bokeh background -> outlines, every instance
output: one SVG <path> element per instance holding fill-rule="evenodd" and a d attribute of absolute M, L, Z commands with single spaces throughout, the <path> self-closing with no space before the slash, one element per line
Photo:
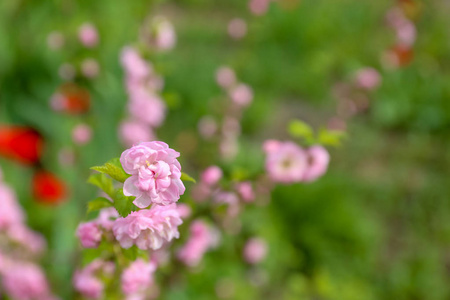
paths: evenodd
<path fill-rule="evenodd" d="M 254 234 L 264 237 L 269 247 L 267 258 L 257 267 L 245 265 L 238 250 L 244 240 L 233 235 L 223 234 L 220 247 L 206 254 L 201 266 L 193 271 L 172 269 L 161 270 L 160 299 L 356 299 L 434 300 L 450 298 L 450 184 L 450 130 L 450 2 L 443 0 L 424 1 L 316 0 L 280 0 L 271 2 L 266 12 L 260 15 L 250 12 L 248 0 L 217 1 L 209 0 L 148 1 L 2 0 L 0 4 L 0 123 L 27 125 L 40 132 L 44 139 L 43 165 L 63 179 L 69 188 L 69 195 L 63 203 L 47 205 L 35 201 L 31 189 L 33 169 L 1 157 L 0 163 L 5 181 L 14 187 L 26 212 L 28 225 L 46 236 L 48 251 L 42 262 L 55 291 L 63 299 L 74 299 L 71 281 L 73 271 L 80 261 L 80 248 L 74 234 L 77 224 L 85 218 L 86 203 L 96 197 L 96 190 L 85 183 L 92 167 L 119 155 L 124 148 L 118 137 L 118 125 L 124 117 L 127 100 L 119 58 L 123 46 L 135 44 L 145 20 L 161 14 L 173 23 L 177 36 L 177 46 L 170 52 L 153 54 L 152 63 L 165 80 L 163 96 L 168 108 L 167 120 L 157 132 L 159 138 L 181 153 L 182 168 L 195 177 L 205 168 L 218 160 L 217 143 L 201 139 L 197 129 L 199 120 L 206 115 L 220 117 L 223 93 L 215 81 L 215 72 L 222 65 L 232 66 L 239 79 L 253 87 L 254 101 L 243 115 L 239 154 L 234 161 L 221 165 L 229 175 L 262 170 L 264 157 L 260 145 L 267 139 L 292 140 L 287 129 L 290 119 L 300 119 L 317 129 L 337 123 L 346 136 L 336 147 L 330 147 L 331 161 L 327 174 L 314 183 L 279 186 L 273 190 L 270 202 L 263 207 L 250 207 L 238 217 L 244 228 L 243 237 Z M 69 63 L 77 68 L 85 58 L 94 58 L 100 65 L 99 75 L 92 80 L 77 76 L 72 80 L 87 90 L 91 98 L 91 109 L 84 115 L 66 115 L 54 111 L 49 104 L 51 97 L 66 80 L 61 77 L 61 65 Z M 401 7 L 416 29 L 416 40 L 407 53 L 391 60 L 396 43 L 395 32 L 385 19 L 392 7 Z M 382 81 L 378 88 L 362 94 L 340 95 L 354 82 L 357 71 L 370 66 L 379 72 Z M 99 31 L 99 45 L 91 50 L 80 46 L 77 35 L 80 26 L 87 22 L 94 24 Z M 75 145 L 72 139 L 72 130 L 80 121 L 93 127 L 93 139 L 86 145 Z M 246 21 L 247 33 L 241 38 L 233 38 L 228 32 L 229 21 L 236 18 Z M 48 35 L 56 31 L 63 33 L 65 44 L 56 51 L 48 45 Z M 60 161 L 63 150 L 74 154 L 75 164 L 65 164 Z M 346 104 L 363 98 L 362 110 Z"/>

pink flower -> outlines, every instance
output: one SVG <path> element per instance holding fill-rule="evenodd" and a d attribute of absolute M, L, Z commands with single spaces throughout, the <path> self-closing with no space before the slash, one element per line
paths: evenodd
<path fill-rule="evenodd" d="M 125 218 L 118 218 L 113 225 L 113 233 L 123 248 L 130 248 L 134 243 L 139 248 L 144 250 L 149 249 L 155 250 L 160 248 L 165 241 L 169 242 L 174 238 L 179 238 L 178 226 L 183 223 L 174 203 L 166 206 L 154 205 L 150 209 L 133 212 Z"/>
<path fill-rule="evenodd" d="M 160 126 L 164 120 L 166 107 L 164 102 L 154 93 L 142 88 L 140 88 L 132 91 L 130 95 L 130 100 L 128 104 L 128 108 L 131 115 L 137 119 L 142 122 L 150 125 L 156 127 Z"/>
<path fill-rule="evenodd" d="M 179 203 L 177 206 L 177 210 L 179 214 L 180 218 L 185 219 L 189 217 L 191 215 L 192 211 L 191 207 L 188 205 L 183 203 Z"/>
<path fill-rule="evenodd" d="M 89 23 L 85 23 L 80 27 L 78 35 L 81 42 L 84 46 L 90 48 L 95 47 L 98 43 L 98 34 L 97 30 L 94 26 L 94 25 Z"/>
<path fill-rule="evenodd" d="M 77 236 L 80 240 L 83 247 L 86 248 L 97 248 L 99 245 L 101 241 L 102 237 L 102 233 L 100 229 L 96 223 L 94 222 L 85 222 L 87 223 L 82 223 L 78 226 L 77 231 Z"/>
<path fill-rule="evenodd" d="M 184 263 L 189 266 L 193 267 L 199 264 L 205 253 L 210 247 L 214 246 L 217 242 L 217 236 L 206 223 L 200 220 L 195 220 L 191 225 L 190 229 L 191 235 L 187 243 L 182 247 L 178 253 L 178 258 Z"/>
<path fill-rule="evenodd" d="M 143 142 L 123 152 L 120 159 L 122 165 L 126 173 L 133 175 L 127 179 L 124 184 L 124 194 L 127 196 L 137 196 L 133 203 L 138 207 L 143 208 L 147 207 L 152 203 L 167 205 L 176 202 L 185 191 L 184 185 L 180 178 L 181 176 L 181 166 L 177 159 L 180 154 L 167 146 L 164 142 L 155 141 L 153 142 Z"/>
<path fill-rule="evenodd" d="M 91 140 L 92 136 L 92 131 L 91 127 L 86 124 L 79 124 L 73 129 L 72 134 L 72 138 L 75 143 L 79 145 L 83 145 L 88 143 Z"/>
<path fill-rule="evenodd" d="M 222 66 L 217 70 L 216 75 L 216 80 L 217 84 L 223 88 L 229 88 L 235 84 L 236 82 L 236 77 L 234 71 L 230 68 L 226 66 Z"/>
<path fill-rule="evenodd" d="M 32 253 L 37 254 L 41 254 L 45 250 L 46 246 L 46 242 L 43 236 L 38 233 L 31 230 L 23 224 L 18 224 L 8 228 L 7 234 L 12 240 L 20 244 L 29 249 Z"/>
<path fill-rule="evenodd" d="M 269 176 L 274 182 L 289 183 L 298 182 L 302 180 L 308 167 L 307 155 L 303 149 L 293 142 L 282 142 L 270 141 L 263 146 L 267 154 L 265 166 Z"/>
<path fill-rule="evenodd" d="M 176 34 L 172 24 L 169 21 L 162 17 L 157 17 L 154 19 L 155 29 L 154 44 L 157 49 L 162 51 L 166 51 L 171 49 L 175 46 L 176 40 Z"/>
<path fill-rule="evenodd" d="M 246 35 L 247 31 L 247 25 L 245 21 L 242 19 L 236 18 L 231 20 L 228 24 L 228 33 L 232 38 L 237 40 L 242 38 Z"/>
<path fill-rule="evenodd" d="M 240 84 L 236 86 L 231 90 L 230 91 L 230 97 L 233 102 L 238 105 L 243 107 L 247 106 L 252 102 L 253 98 L 253 91 L 248 85 L 244 84 Z"/>
<path fill-rule="evenodd" d="M 121 278 L 121 282 L 122 290 L 125 295 L 139 294 L 143 294 L 153 283 L 153 274 L 156 269 L 156 263 L 152 261 L 146 262 L 142 259 L 138 259 L 129 265 L 130 266 L 123 271 Z"/>
<path fill-rule="evenodd" d="M 239 194 L 244 201 L 247 202 L 252 202 L 255 200 L 255 196 L 251 182 L 247 181 L 246 182 L 242 182 L 237 184 L 236 189 Z"/>
<path fill-rule="evenodd" d="M 263 239 L 259 238 L 252 238 L 247 241 L 247 242 L 244 248 L 244 258 L 248 263 L 253 264 L 259 263 L 261 261 L 266 257 L 267 253 L 267 244 Z"/>
<path fill-rule="evenodd" d="M 304 181 L 310 182 L 315 180 L 324 174 L 327 170 L 330 158 L 329 154 L 325 148 L 319 145 L 310 147 L 307 151 L 307 154 L 309 158 L 309 165 L 306 172 L 304 176 Z"/>
<path fill-rule="evenodd" d="M 2 284 L 4 289 L 11 299 L 18 300 L 50 299 L 53 297 L 51 296 L 46 278 L 42 270 L 36 264 L 14 261 L 16 262 L 10 261 L 2 274 Z"/>
<path fill-rule="evenodd" d="M 103 294 L 104 286 L 103 282 L 98 278 L 97 278 L 95 273 L 101 272 L 102 267 L 105 267 L 109 268 L 108 264 L 106 264 L 102 261 L 97 259 L 92 262 L 81 270 L 76 270 L 74 276 L 73 280 L 74 288 L 85 297 L 95 299 L 99 299 L 103 298 Z"/>
<path fill-rule="evenodd" d="M 209 186 L 216 185 L 221 178 L 222 178 L 223 174 L 222 170 L 217 166 L 211 166 L 206 169 L 205 169 L 201 175 L 201 182 Z"/>
<path fill-rule="evenodd" d="M 255 15 L 262 15 L 266 13 L 267 12 L 270 0 L 250 0 L 249 5 L 250 11 Z"/>
<path fill-rule="evenodd" d="M 126 146 L 130 147 L 141 142 L 150 141 L 155 138 L 154 134 L 150 126 L 138 121 L 125 121 L 120 124 L 119 134 L 122 141 Z"/>
<path fill-rule="evenodd" d="M 140 79 L 149 76 L 152 70 L 150 66 L 140 55 L 134 47 L 127 46 L 122 50 L 121 55 L 121 63 L 124 68 L 127 75 L 128 76 L 134 79 Z"/>
<path fill-rule="evenodd" d="M 380 85 L 381 77 L 377 70 L 373 68 L 363 68 L 356 73 L 356 84 L 361 88 L 368 90 L 373 90 L 377 88 Z"/>
<path fill-rule="evenodd" d="M 98 63 L 97 60 L 96 60 L 92 58 L 88 58 L 84 60 L 83 61 L 81 65 L 81 71 L 84 76 L 88 78 L 94 78 L 98 76 L 100 68 Z"/>
<path fill-rule="evenodd" d="M 403 21 L 395 30 L 397 36 L 398 44 L 405 47 L 410 47 L 415 43 L 416 37 L 417 34 L 415 24 L 410 21 L 406 19 L 404 23 Z"/>
<path fill-rule="evenodd" d="M 17 202 L 15 194 L 13 190 L 8 186 L 6 184 L 0 183 L 0 229 L 5 229 L 13 225 L 21 224 L 24 218 L 23 213 L 21 208 Z"/>
<path fill-rule="evenodd" d="M 112 230 L 113 225 L 115 220 L 119 217 L 119 215 L 117 211 L 114 207 L 108 207 L 110 208 L 105 208 L 100 210 L 99 214 L 95 222 L 104 229 L 107 230 Z"/>

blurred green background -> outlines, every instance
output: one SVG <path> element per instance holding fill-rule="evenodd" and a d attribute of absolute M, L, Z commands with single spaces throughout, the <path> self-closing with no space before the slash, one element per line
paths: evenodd
<path fill-rule="evenodd" d="M 382 77 L 382 85 L 370 95 L 370 108 L 347 121 L 347 137 L 340 147 L 331 149 L 331 162 L 328 173 L 315 183 L 276 187 L 269 206 L 248 208 L 240 217 L 247 235 L 256 234 L 267 239 L 270 248 L 268 258 L 257 268 L 243 264 L 241 254 L 242 238 L 224 235 L 221 247 L 207 254 L 201 269 L 195 271 L 183 270 L 172 280 L 161 285 L 161 299 L 215 299 L 218 282 L 230 292 L 229 299 L 310 299 L 363 300 L 367 299 L 426 300 L 450 299 L 450 186 L 447 182 L 450 174 L 450 4 L 446 1 L 413 1 L 420 11 L 415 19 L 417 34 L 412 63 L 397 69 L 387 69 L 380 62 L 381 54 L 393 44 L 394 35 L 384 22 L 385 14 L 398 1 L 344 0 L 281 0 L 273 2 L 265 16 L 250 15 L 247 1 L 238 0 L 218 1 L 206 0 L 150 1 L 1 0 L 0 5 L 0 123 L 5 124 L 27 124 L 39 130 L 45 137 L 45 166 L 63 177 L 72 188 L 70 200 L 54 208 L 34 203 L 29 187 L 32 171 L 13 162 L 0 160 L 6 181 L 15 187 L 21 203 L 26 208 L 29 226 L 44 233 L 49 242 L 49 252 L 43 262 L 55 289 L 65 299 L 71 299 L 71 274 L 79 259 L 79 247 L 74 235 L 75 228 L 84 215 L 86 202 L 95 197 L 95 189 L 85 183 L 91 165 L 99 165 L 123 151 L 118 139 L 117 125 L 125 115 L 126 96 L 118 57 L 123 46 L 136 43 L 139 30 L 147 16 L 164 15 L 174 24 L 178 39 L 175 50 L 152 57 L 152 62 L 165 79 L 164 97 L 169 107 L 168 117 L 158 132 L 158 137 L 182 153 L 181 161 L 184 169 L 197 177 L 200 170 L 217 161 L 216 145 L 198 138 L 197 123 L 203 115 L 219 115 L 221 92 L 214 79 L 215 70 L 222 65 L 233 66 L 239 79 L 254 87 L 255 99 L 244 115 L 240 152 L 236 160 L 223 167 L 230 173 L 237 169 L 260 170 L 264 164 L 261 143 L 268 138 L 289 139 L 286 129 L 289 120 L 299 118 L 318 128 L 336 114 L 337 101 L 333 94 L 333 86 L 339 82 L 350 82 L 357 69 L 368 66 L 378 69 Z M 69 117 L 52 112 L 48 104 L 51 96 L 64 81 L 58 75 L 58 67 L 67 61 L 76 65 L 85 57 L 93 57 L 100 62 L 100 76 L 93 80 L 75 79 L 91 92 L 92 108 L 87 116 Z M 77 30 L 84 21 L 94 23 L 100 33 L 100 45 L 94 49 L 84 49 L 77 44 Z M 94 140 L 83 147 L 72 145 L 71 130 L 81 120 L 94 128 Z M 242 40 L 232 40 L 227 33 L 227 23 L 237 17 L 247 20 L 248 33 Z M 75 166 L 65 167 L 58 163 L 57 152 L 66 147 L 75 148 L 77 160 Z M 46 37 L 55 29 L 66 36 L 66 46 L 58 51 L 49 50 Z"/>

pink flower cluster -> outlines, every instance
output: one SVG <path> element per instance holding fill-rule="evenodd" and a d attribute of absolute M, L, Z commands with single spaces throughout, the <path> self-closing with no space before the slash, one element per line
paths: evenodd
<path fill-rule="evenodd" d="M 104 284 L 101 278 L 111 278 L 114 273 L 115 267 L 114 263 L 104 261 L 100 259 L 97 259 L 92 262 L 80 270 L 76 270 L 73 279 L 73 283 L 75 290 L 85 297 L 91 299 L 104 299 Z"/>
<path fill-rule="evenodd" d="M 138 259 L 131 263 L 123 272 L 121 278 L 121 285 L 123 294 L 126 295 L 127 299 L 137 300 L 141 300 L 148 299 L 146 295 L 149 289 L 153 284 L 153 274 L 156 270 L 157 267 L 155 262 L 151 261 L 147 262 L 142 259 Z"/>
<path fill-rule="evenodd" d="M 115 237 L 123 248 L 129 248 L 134 245 L 143 250 L 150 249 L 156 250 L 162 247 L 165 242 L 169 242 L 174 238 L 179 238 L 178 226 L 183 223 L 182 222 L 175 204 L 166 205 L 167 206 L 154 205 L 149 209 L 141 210 L 133 212 L 124 218 L 118 218 L 113 225 L 113 232 Z"/>
<path fill-rule="evenodd" d="M 126 77 L 125 79 L 126 87 L 129 97 L 128 107 L 129 119 L 125 121 L 120 125 L 119 134 L 124 144 L 130 146 L 142 141 L 147 141 L 151 140 L 155 137 L 153 129 L 161 125 L 165 118 L 166 105 L 158 94 L 163 86 L 163 81 L 161 77 L 155 73 L 152 66 L 141 57 L 137 50 L 131 47 L 125 47 L 122 52 L 121 57 L 121 62 L 124 69 Z"/>
<path fill-rule="evenodd" d="M 97 219 L 93 220 L 89 222 L 85 222 L 80 224 L 77 229 L 77 236 L 80 240 L 81 244 L 84 248 L 97 248 L 101 241 L 103 236 L 110 232 L 114 223 L 114 220 L 119 216 L 115 208 L 105 208 L 101 210 Z"/>
<path fill-rule="evenodd" d="M 292 142 L 282 142 L 274 140 L 269 140 L 264 143 L 263 148 L 267 156 L 266 157 L 265 168 L 271 180 L 282 183 L 309 182 L 316 180 L 325 173 L 328 167 L 330 157 L 326 149 L 319 145 L 313 146 L 306 150 Z"/>
<path fill-rule="evenodd" d="M 193 267 L 197 266 L 200 262 L 207 250 L 217 245 L 218 241 L 218 233 L 209 226 L 203 221 L 199 220 L 196 220 L 191 223 L 190 229 L 191 235 L 189 239 L 185 245 L 179 250 L 178 255 L 178 259 L 188 266 Z"/>
<path fill-rule="evenodd" d="M 124 194 L 127 196 L 135 196 L 136 198 L 133 203 L 140 208 L 147 208 L 151 203 L 166 205 L 176 202 L 184 192 L 185 188 L 181 179 L 181 166 L 177 159 L 180 154 L 174 150 L 170 148 L 163 142 L 156 141 L 154 142 L 143 142 L 123 152 L 120 159 L 122 165 L 126 173 L 133 175 L 127 179 L 124 184 Z"/>
<path fill-rule="evenodd" d="M 8 185 L 3 182 L 0 175 L 0 234 L 5 236 L 0 245 L 0 278 L 3 290 L 11 299 L 20 300 L 45 300 L 55 299 L 51 293 L 44 273 L 39 266 L 32 262 L 33 258 L 44 251 L 46 244 L 44 238 L 39 234 L 28 228 L 24 222 L 24 214 L 17 200 L 14 192 Z"/>

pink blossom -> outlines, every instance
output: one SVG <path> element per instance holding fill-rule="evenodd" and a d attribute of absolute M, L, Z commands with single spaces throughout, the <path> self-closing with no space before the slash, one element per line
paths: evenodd
<path fill-rule="evenodd" d="M 267 12 L 270 1 L 271 0 L 250 0 L 249 2 L 249 6 L 251 13 L 253 13 L 255 15 L 259 15 L 259 16 L 264 14 Z"/>
<path fill-rule="evenodd" d="M 137 121 L 125 121 L 120 124 L 119 134 L 122 141 L 126 146 L 130 147 L 141 142 L 150 141 L 155 138 L 154 133 L 150 126 L 144 123 Z"/>
<path fill-rule="evenodd" d="M 237 184 L 236 189 L 239 194 L 244 201 L 247 202 L 252 202 L 255 200 L 255 196 L 251 182 L 247 181 L 245 181 Z"/>
<path fill-rule="evenodd" d="M 253 91 L 248 85 L 244 84 L 240 84 L 231 89 L 230 92 L 230 97 L 233 102 L 238 105 L 243 107 L 247 106 L 252 102 L 253 98 Z"/>
<path fill-rule="evenodd" d="M 200 220 L 195 220 L 191 225 L 190 229 L 191 235 L 187 243 L 182 247 L 178 253 L 178 258 L 184 263 L 189 266 L 193 267 L 199 264 L 205 253 L 208 249 L 217 243 L 217 239 L 213 232 L 208 225 L 204 222 Z"/>
<path fill-rule="evenodd" d="M 319 145 L 310 147 L 307 151 L 307 154 L 309 158 L 309 165 L 304 176 L 304 181 L 310 182 L 315 180 L 324 174 L 327 170 L 330 158 L 329 154 L 325 148 Z"/>
<path fill-rule="evenodd" d="M 212 187 L 202 182 L 200 182 L 200 183 L 193 186 L 191 190 L 191 196 L 195 201 L 200 202 L 201 202 L 207 199 L 212 193 Z"/>
<path fill-rule="evenodd" d="M 98 76 L 100 68 L 97 60 L 96 60 L 92 58 L 88 58 L 84 60 L 83 59 L 81 66 L 81 71 L 84 76 L 88 78 L 94 78 Z"/>
<path fill-rule="evenodd" d="M 87 223 L 82 223 L 78 226 L 77 231 L 77 236 L 80 240 L 83 247 L 86 248 L 97 248 L 101 242 L 102 234 L 101 230 L 95 222 L 85 222 Z"/>
<path fill-rule="evenodd" d="M 215 185 L 216 185 L 221 178 L 222 178 L 223 174 L 222 170 L 217 166 L 211 166 L 206 169 L 205 169 L 201 175 L 201 181 L 205 184 L 210 186 Z"/>
<path fill-rule="evenodd" d="M 142 294 L 150 287 L 153 285 L 153 274 L 156 269 L 156 263 L 152 261 L 147 262 L 142 259 L 138 259 L 129 265 L 123 272 L 121 278 L 121 282 L 122 290 L 125 295 Z"/>
<path fill-rule="evenodd" d="M 242 19 L 236 18 L 231 20 L 228 24 L 228 34 L 234 39 L 240 39 L 244 37 L 246 35 L 247 31 L 247 25 L 245 21 Z"/>
<path fill-rule="evenodd" d="M 377 88 L 380 85 L 381 77 L 377 70 L 376 69 L 367 67 L 369 68 L 364 68 L 359 70 L 356 74 L 356 84 L 361 88 L 368 90 L 373 90 Z"/>
<path fill-rule="evenodd" d="M 200 134 L 203 138 L 208 139 L 214 136 L 214 135 L 217 131 L 217 123 L 215 119 L 210 116 L 205 116 L 200 119 L 197 126 Z"/>
<path fill-rule="evenodd" d="M 95 25 L 88 23 L 84 23 L 80 28 L 78 33 L 81 43 L 86 47 L 90 48 L 95 47 L 98 43 L 98 33 L 96 27 L 93 26 Z"/>
<path fill-rule="evenodd" d="M 415 25 L 411 21 L 407 20 L 406 21 L 401 23 L 397 28 L 395 28 L 398 44 L 405 47 L 410 47 L 415 43 L 416 37 L 417 34 Z"/>
<path fill-rule="evenodd" d="M 91 140 L 92 136 L 92 130 L 90 126 L 86 124 L 79 124 L 73 129 L 72 134 L 72 138 L 75 143 L 79 145 L 83 145 L 88 143 Z"/>
<path fill-rule="evenodd" d="M 45 275 L 41 269 L 37 265 L 30 263 L 11 261 L 2 273 L 2 284 L 4 289 L 11 299 L 18 300 L 50 299 L 52 298 Z"/>
<path fill-rule="evenodd" d="M 153 37 L 154 45 L 158 50 L 165 51 L 172 49 L 175 45 L 176 41 L 176 34 L 173 26 L 168 20 L 163 17 L 156 17 L 154 20 L 154 32 L 155 36 Z"/>
<path fill-rule="evenodd" d="M 95 276 L 95 272 L 100 271 L 104 263 L 103 261 L 99 260 L 95 260 L 81 270 L 76 270 L 74 276 L 73 280 L 74 288 L 85 297 L 95 299 L 99 299 L 103 298 L 103 294 L 104 286 L 103 282 Z"/>
<path fill-rule="evenodd" d="M 264 148 L 271 150 L 265 153 L 267 154 L 265 166 L 269 176 L 274 182 L 289 183 L 298 182 L 302 180 L 308 167 L 307 155 L 303 149 L 293 142 L 281 142 L 277 145 L 275 142 L 271 141 L 270 144 L 265 144 Z"/>
<path fill-rule="evenodd" d="M 106 230 L 112 230 L 113 225 L 115 220 L 119 217 L 119 215 L 117 211 L 114 207 L 109 207 L 107 208 L 101 209 L 97 218 L 95 221 L 99 226 Z"/>
<path fill-rule="evenodd" d="M 13 190 L 8 186 L 6 184 L 0 183 L 0 229 L 5 229 L 9 227 L 14 225 L 21 224 L 24 218 L 22 210 L 18 203 L 17 204 L 16 196 Z"/>
<path fill-rule="evenodd" d="M 134 243 L 139 248 L 144 250 L 149 249 L 155 250 L 160 248 L 165 241 L 169 242 L 174 238 L 179 238 L 178 226 L 183 223 L 174 203 L 166 206 L 154 205 L 150 209 L 133 212 L 125 218 L 118 218 L 113 225 L 113 233 L 123 248 L 130 248 Z"/>
<path fill-rule="evenodd" d="M 244 258 L 248 263 L 253 264 L 259 263 L 261 261 L 266 257 L 267 253 L 267 244 L 263 239 L 259 238 L 252 238 L 247 241 L 247 242 L 244 248 Z"/>
<path fill-rule="evenodd" d="M 37 254 L 41 254 L 45 250 L 46 246 L 46 242 L 43 236 L 40 234 L 31 230 L 23 224 L 16 224 L 16 225 L 9 227 L 7 233 L 10 238 L 14 241 L 20 244 L 29 249 L 32 253 Z"/>
<path fill-rule="evenodd" d="M 150 66 L 140 55 L 134 47 L 127 46 L 122 50 L 121 55 L 121 63 L 125 70 L 127 75 L 128 76 L 134 79 L 140 79 L 149 76 L 152 70 Z"/>
<path fill-rule="evenodd" d="M 237 195 L 233 192 L 219 191 L 213 195 L 214 197 L 214 201 L 219 204 L 227 204 L 228 206 L 227 214 L 231 217 L 234 217 L 238 215 L 240 210 L 239 203 L 239 199 Z"/>
<path fill-rule="evenodd" d="M 234 72 L 231 68 L 226 66 L 222 66 L 217 70 L 216 75 L 216 80 L 217 84 L 223 88 L 229 88 L 233 86 L 236 82 L 236 76 Z"/>
<path fill-rule="evenodd" d="M 192 211 L 191 207 L 188 205 L 183 203 L 179 203 L 177 206 L 177 210 L 181 219 L 185 219 L 189 217 L 191 215 Z"/>
<path fill-rule="evenodd" d="M 132 175 L 124 182 L 124 194 L 127 196 L 137 196 L 133 203 L 138 207 L 143 208 L 147 207 L 152 203 L 167 205 L 176 202 L 185 191 L 184 185 L 180 178 L 181 176 L 181 166 L 177 159 L 180 154 L 173 149 L 169 148 L 167 144 L 157 141 L 151 142 L 144 142 L 124 151 L 121 156 L 120 160 L 125 172 Z"/>
<path fill-rule="evenodd" d="M 165 118 L 165 112 L 166 108 L 165 103 L 161 100 L 159 96 L 154 93 L 142 88 L 140 88 L 132 91 L 130 95 L 130 100 L 128 103 L 128 108 L 131 115 L 135 118 L 144 123 L 148 124 L 152 126 L 157 127 L 161 125 Z"/>

